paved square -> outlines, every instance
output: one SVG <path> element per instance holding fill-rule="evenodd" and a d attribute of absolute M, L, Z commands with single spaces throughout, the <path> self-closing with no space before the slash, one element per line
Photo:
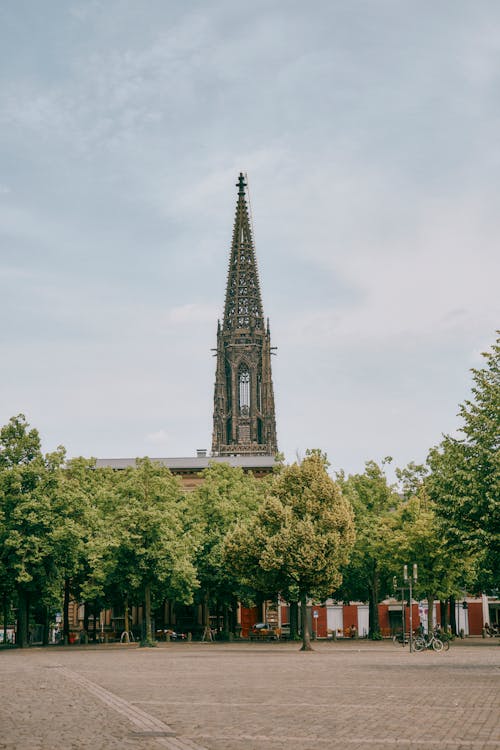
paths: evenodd
<path fill-rule="evenodd" d="M 409 654 L 408 649 L 388 643 L 357 642 L 317 643 L 314 653 L 300 653 L 297 644 L 232 643 L 228 644 L 169 643 L 150 649 L 121 645 L 0 651 L 0 748 L 7 750 L 99 749 L 112 750 L 120 748 L 187 750 L 283 750 L 376 749 L 400 747 L 415 750 L 450 748 L 457 750 L 493 750 L 500 747 L 500 651 L 498 642 L 470 641 L 453 645 L 448 653 Z"/>

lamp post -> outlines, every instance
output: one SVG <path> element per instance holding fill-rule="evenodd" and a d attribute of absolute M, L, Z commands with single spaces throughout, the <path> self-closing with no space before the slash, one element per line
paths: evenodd
<path fill-rule="evenodd" d="M 416 584 L 418 577 L 417 569 L 417 565 L 415 562 L 413 565 L 412 573 L 409 577 L 408 572 L 408 566 L 406 565 L 403 566 L 403 576 L 405 583 L 408 583 L 409 589 L 409 644 L 410 654 L 413 650 L 413 629 L 412 606 L 412 584 Z"/>
<path fill-rule="evenodd" d="M 405 625 L 405 611 L 404 588 L 404 584 L 401 588 L 401 607 L 402 629 L 401 639 L 403 648 L 405 645 L 405 634 L 406 630 Z M 393 587 L 395 592 L 397 592 L 398 586 L 397 578 L 395 575 L 393 578 Z"/>

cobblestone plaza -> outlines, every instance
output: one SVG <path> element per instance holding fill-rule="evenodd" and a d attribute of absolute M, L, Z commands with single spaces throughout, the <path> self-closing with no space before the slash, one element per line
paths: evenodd
<path fill-rule="evenodd" d="M 373 643 L 364 641 L 316 643 L 314 653 L 301 653 L 295 643 L 169 643 L 147 650 L 134 644 L 37 648 L 0 652 L 0 749 L 5 750 L 52 750 L 59 747 L 87 750 L 125 748 L 187 750 L 246 750 L 295 748 L 299 750 L 388 748 L 399 747 L 417 750 L 444 748 L 479 750 L 500 749 L 500 652 L 498 641 L 471 640 L 452 645 L 449 653 L 412 653 L 389 642 Z"/>

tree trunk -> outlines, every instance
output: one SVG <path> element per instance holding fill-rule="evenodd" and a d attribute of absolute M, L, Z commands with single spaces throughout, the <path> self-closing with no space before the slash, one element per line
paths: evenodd
<path fill-rule="evenodd" d="M 447 630 L 448 621 L 447 610 L 447 602 L 445 601 L 440 601 L 440 624 L 443 631 L 446 632 Z"/>
<path fill-rule="evenodd" d="M 433 615 L 435 595 L 429 593 L 426 598 L 427 598 L 428 607 L 427 622 L 427 630 L 430 635 L 433 631 L 434 627 L 433 619 Z"/>
<path fill-rule="evenodd" d="M 130 629 L 129 616 L 129 606 L 128 595 L 125 595 L 124 600 L 124 642 L 129 643 L 129 633 Z"/>
<path fill-rule="evenodd" d="M 450 613 L 450 624 L 452 632 L 456 635 L 458 635 L 456 618 L 455 597 L 450 595 L 449 599 Z"/>
<path fill-rule="evenodd" d="M 96 605 L 94 605 L 93 610 L 93 614 L 94 618 L 93 623 L 93 632 L 92 636 L 93 640 L 93 644 L 97 642 L 97 609 Z"/>
<path fill-rule="evenodd" d="M 84 642 L 88 645 L 89 637 L 89 621 L 90 609 L 89 605 L 86 601 L 84 604 L 84 617 L 83 622 L 84 638 Z"/>
<path fill-rule="evenodd" d="M 295 640 L 298 636 L 298 602 L 295 601 L 290 603 L 289 608 L 289 613 L 290 621 L 289 619 L 290 629 L 290 639 Z"/>
<path fill-rule="evenodd" d="M 210 615 L 209 596 L 209 592 L 205 591 L 204 597 L 203 608 L 203 621 L 204 631 L 202 639 L 205 641 L 212 641 L 212 634 L 210 624 Z"/>
<path fill-rule="evenodd" d="M 64 584 L 64 592 L 63 615 L 63 632 L 64 644 L 68 646 L 69 640 L 70 631 L 69 620 L 69 613 L 70 591 L 70 579 L 66 577 Z"/>
<path fill-rule="evenodd" d="M 236 634 L 237 626 L 237 622 L 238 602 L 236 598 L 237 597 L 233 597 L 231 606 L 230 621 L 230 629 L 233 634 Z"/>
<path fill-rule="evenodd" d="M 378 608 L 379 594 L 379 576 L 378 571 L 374 568 L 372 579 L 369 588 L 369 632 L 371 638 L 380 636 L 380 628 Z"/>
<path fill-rule="evenodd" d="M 43 604 L 42 609 L 43 621 L 43 625 L 42 644 L 46 647 L 49 643 L 49 610 L 47 606 Z"/>
<path fill-rule="evenodd" d="M 302 639 L 302 644 L 301 651 L 313 651 L 310 640 L 310 635 L 309 624 L 307 614 L 307 593 L 302 593 L 300 598 L 301 606 L 301 617 Z"/>
<path fill-rule="evenodd" d="M 21 589 L 18 592 L 18 613 L 17 622 L 16 643 L 19 648 L 26 648 L 28 645 L 28 611 L 29 607 L 27 594 Z"/>
<path fill-rule="evenodd" d="M 216 634 L 216 639 L 219 637 L 220 633 L 221 611 L 221 608 L 218 599 L 215 604 L 215 620 L 216 624 L 215 628 Z"/>
<path fill-rule="evenodd" d="M 7 631 L 8 625 L 9 609 L 10 609 L 6 591 L 3 595 L 3 643 L 6 644 L 7 642 Z"/>
<path fill-rule="evenodd" d="M 145 587 L 145 601 L 144 599 L 145 607 L 145 640 L 148 645 L 153 643 L 151 619 L 151 587 L 149 582 Z"/>
<path fill-rule="evenodd" d="M 230 626 L 229 607 L 226 603 L 223 606 L 223 629 L 226 636 L 227 638 L 227 635 L 230 631 Z"/>

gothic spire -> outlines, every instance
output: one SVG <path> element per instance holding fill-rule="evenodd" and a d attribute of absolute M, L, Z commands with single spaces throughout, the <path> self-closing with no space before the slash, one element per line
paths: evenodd
<path fill-rule="evenodd" d="M 227 283 L 223 326 L 225 330 L 234 330 L 263 329 L 264 325 L 259 281 L 252 235 L 245 192 L 246 185 L 244 175 L 240 173 L 237 185 L 238 189 L 238 195 Z"/>
<path fill-rule="evenodd" d="M 255 254 L 245 193 L 246 183 L 241 172 L 237 183 L 238 194 L 229 265 L 223 322 L 217 329 L 217 359 L 214 396 L 214 423 L 212 449 L 213 455 L 276 455 L 277 449 L 274 398 L 271 371 L 271 351 L 269 323 L 265 326 Z"/>

